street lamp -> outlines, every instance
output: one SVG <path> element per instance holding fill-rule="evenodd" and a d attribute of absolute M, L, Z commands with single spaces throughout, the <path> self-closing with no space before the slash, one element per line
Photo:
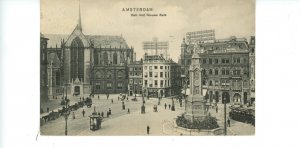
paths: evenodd
<path fill-rule="evenodd" d="M 227 135 L 227 131 L 226 118 L 226 103 L 229 102 L 229 96 L 227 92 L 223 94 L 222 97 L 222 101 L 224 104 L 224 135 Z"/>
<path fill-rule="evenodd" d="M 70 115 L 70 111 L 68 109 L 64 112 L 63 116 L 64 114 L 65 122 L 65 135 L 67 136 L 68 131 L 67 128 L 67 124 L 68 116 Z"/>

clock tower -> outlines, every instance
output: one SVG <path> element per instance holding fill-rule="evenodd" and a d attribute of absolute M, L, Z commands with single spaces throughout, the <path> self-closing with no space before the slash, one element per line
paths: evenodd
<path fill-rule="evenodd" d="M 202 94 L 202 79 L 201 70 L 200 57 L 198 52 L 194 52 L 193 56 L 192 57 L 192 64 L 191 64 L 189 69 L 190 75 L 190 94 L 187 99 L 186 101 L 185 112 L 185 118 L 192 121 L 192 122 L 195 120 L 202 120 L 206 116 L 207 112 L 205 109 L 206 100 L 205 100 L 203 95 Z"/>

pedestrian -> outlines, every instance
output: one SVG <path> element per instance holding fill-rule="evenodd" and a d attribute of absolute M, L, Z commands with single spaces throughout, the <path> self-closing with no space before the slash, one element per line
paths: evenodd
<path fill-rule="evenodd" d="M 130 113 L 130 109 L 128 107 L 128 115 Z"/>
<path fill-rule="evenodd" d="M 216 104 L 216 113 L 218 113 L 218 106 Z"/>
<path fill-rule="evenodd" d="M 49 107 L 47 107 L 47 112 L 49 112 Z"/>
<path fill-rule="evenodd" d="M 104 117 L 104 112 L 103 113 L 102 111 L 101 116 Z"/>
<path fill-rule="evenodd" d="M 119 95 L 118 97 L 118 102 L 119 100 Z"/>
<path fill-rule="evenodd" d="M 111 99 L 111 103 L 113 104 L 113 99 Z"/>
<path fill-rule="evenodd" d="M 150 129 L 149 125 L 147 125 L 147 133 L 149 136 Z"/>
<path fill-rule="evenodd" d="M 128 95 L 127 97 L 127 102 L 128 100 Z"/>
<path fill-rule="evenodd" d="M 85 115 L 85 111 L 84 108 L 82 112 L 84 118 Z"/>
<path fill-rule="evenodd" d="M 107 111 L 107 118 L 109 118 L 109 111 Z"/>
<path fill-rule="evenodd" d="M 73 114 L 73 119 L 75 119 L 75 113 L 73 111 L 72 116 Z"/>
<path fill-rule="evenodd" d="M 98 96 L 98 101 L 99 99 L 99 94 Z"/>
<path fill-rule="evenodd" d="M 165 110 L 167 108 L 167 104 L 165 102 Z"/>
<path fill-rule="evenodd" d="M 171 106 L 169 103 L 169 108 L 170 110 Z"/>
<path fill-rule="evenodd" d="M 109 115 L 113 114 L 111 112 L 111 108 L 109 108 Z"/>
<path fill-rule="evenodd" d="M 230 127 L 230 119 L 228 117 L 227 122 L 227 126 Z"/>

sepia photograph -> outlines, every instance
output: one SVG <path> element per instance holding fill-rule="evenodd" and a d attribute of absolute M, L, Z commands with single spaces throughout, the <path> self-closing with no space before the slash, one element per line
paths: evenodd
<path fill-rule="evenodd" d="M 40 136 L 47 136 L 255 136 L 255 109 L 256 103 L 255 96 L 255 44 L 255 0 L 162 0 L 158 1 L 148 0 L 40 0 L 40 96 L 39 100 L 40 122 Z"/>

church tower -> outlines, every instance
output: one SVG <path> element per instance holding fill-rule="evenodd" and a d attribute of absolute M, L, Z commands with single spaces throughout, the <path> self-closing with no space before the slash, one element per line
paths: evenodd
<path fill-rule="evenodd" d="M 91 74 L 90 75 L 91 63 L 91 57 L 92 49 L 89 41 L 83 33 L 82 31 L 81 16 L 80 6 L 80 2 L 79 1 L 78 21 L 76 26 L 71 34 L 66 41 L 63 54 L 64 54 L 64 62 L 63 60 L 64 66 L 64 82 L 67 86 L 67 93 L 71 95 L 76 94 L 74 95 L 79 95 L 90 94 L 91 92 L 90 78 Z"/>

